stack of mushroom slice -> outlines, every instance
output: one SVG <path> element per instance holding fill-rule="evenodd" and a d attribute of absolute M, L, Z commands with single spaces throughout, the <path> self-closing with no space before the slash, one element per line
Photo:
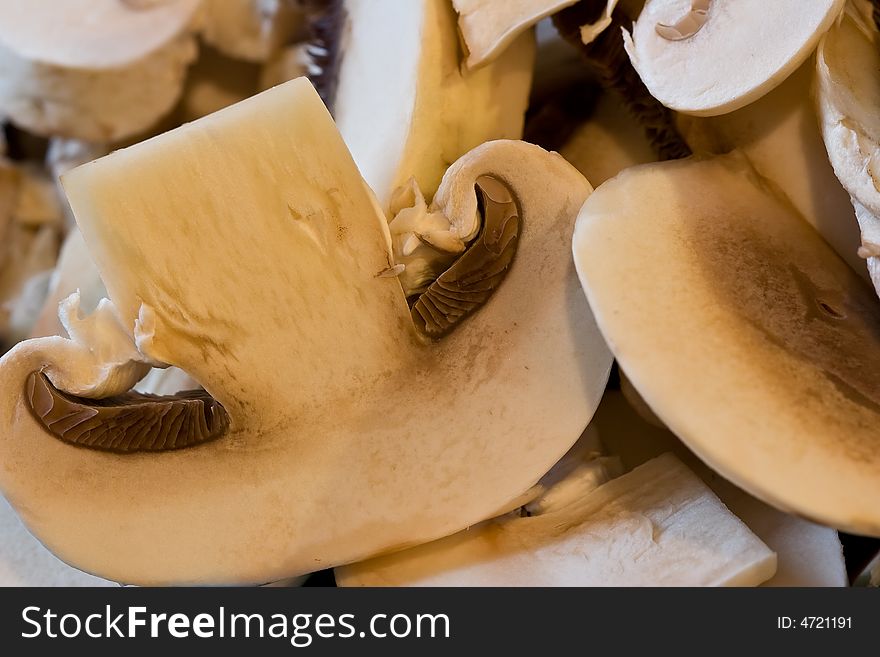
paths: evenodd
<path fill-rule="evenodd" d="M 465 155 L 449 169 L 430 209 L 465 225 L 479 215 L 484 226 L 463 254 L 410 308 L 397 279 L 386 222 L 318 96 L 308 82 L 300 78 L 151 140 L 74 169 L 63 178 L 72 207 L 112 298 L 68 340 L 56 337 L 22 342 L 0 360 L 0 485 L 31 531 L 62 559 L 88 572 L 129 583 L 262 583 L 368 557 L 451 534 L 494 514 L 528 491 L 576 441 L 599 403 L 612 358 L 593 321 L 569 256 L 574 219 L 592 189 L 582 176 L 559 156 L 522 142 L 490 142 Z M 156 363 L 178 366 L 202 384 L 207 393 L 179 398 L 144 398 L 126 392 L 142 367 Z"/>
<path fill-rule="evenodd" d="M 491 139 L 520 139 L 531 84 L 535 50 L 533 34 L 525 32 L 505 49 L 492 63 L 472 72 L 463 65 L 456 16 L 449 0 L 331 0 L 314 19 L 316 39 L 308 49 L 314 60 L 310 75 L 330 108 L 339 128 L 365 180 L 376 193 L 383 211 L 388 212 L 394 192 L 413 178 L 429 199 L 434 193 L 448 165 L 469 150 Z"/>
<path fill-rule="evenodd" d="M 0 12 L 5 18 L 0 24 L 0 112 L 17 125 L 39 135 L 73 137 L 98 142 L 119 140 L 144 130 L 172 108 L 180 94 L 187 65 L 195 58 L 194 21 L 200 5 L 199 0 L 171 0 L 164 2 L 145 2 L 137 0 L 30 0 L 25 11 L 17 0 L 1 0 Z"/>
<path fill-rule="evenodd" d="M 740 108 L 760 97 L 778 85 L 811 55 L 823 33 L 829 29 L 844 7 L 845 0 L 773 0 L 739 0 L 732 2 L 717 0 L 647 0 L 631 34 L 624 33 L 625 46 L 633 65 L 654 97 L 671 109 L 699 116 L 717 115 Z"/>
<path fill-rule="evenodd" d="M 880 34 L 873 15 L 875 3 L 867 1 L 849 3 L 841 19 L 822 41 L 817 54 L 816 91 L 818 109 L 827 153 L 838 179 L 851 197 L 862 236 L 861 256 L 867 260 L 867 268 L 876 289 L 880 292 L 880 198 L 877 151 L 880 147 L 880 123 L 876 111 L 880 97 Z"/>
<path fill-rule="evenodd" d="M 700 479 L 671 454 L 662 455 L 621 476 L 619 459 L 597 456 L 601 449 L 594 430 L 588 431 L 578 444 L 540 483 L 535 498 L 518 509 L 447 538 L 395 554 L 336 569 L 337 583 L 343 586 L 409 585 L 415 586 L 615 586 L 756 585 L 770 578 L 776 570 L 776 555 L 736 518 Z"/>
<path fill-rule="evenodd" d="M 777 197 L 741 155 L 735 154 L 710 160 L 674 162 L 633 168 L 601 186 L 583 206 L 572 244 L 579 275 L 601 330 L 632 383 L 659 418 L 705 462 L 735 484 L 776 507 L 849 532 L 880 535 L 880 453 L 875 427 L 880 417 L 880 307 L 870 287 L 846 265 L 784 199 Z"/>

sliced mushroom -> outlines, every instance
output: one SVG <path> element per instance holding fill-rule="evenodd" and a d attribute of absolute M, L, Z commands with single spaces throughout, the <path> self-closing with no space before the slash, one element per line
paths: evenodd
<path fill-rule="evenodd" d="M 579 0 L 518 0 L 503 2 L 494 2 L 490 0 L 453 0 L 453 5 L 458 14 L 458 25 L 467 49 L 467 67 L 474 69 L 486 64 L 496 58 L 522 34 L 541 20 L 575 3 Z"/>
<path fill-rule="evenodd" d="M 194 16 L 200 5 L 199 0 L 169 0 L 145 5 L 114 0 L 30 0 L 25 11 L 17 0 L 1 0 L 0 12 L 5 17 L 0 23 L 0 112 L 15 124 L 39 135 L 68 137 L 100 142 L 122 139 L 145 129 L 172 108 L 181 92 L 186 67 L 196 56 L 196 46 L 192 33 Z"/>
<path fill-rule="evenodd" d="M 442 540 L 398 553 L 336 569 L 336 582 L 343 586 L 707 586 L 756 585 L 774 575 L 777 557 L 735 517 L 701 480 L 670 454 L 652 460 L 621 476 L 592 489 L 576 486 L 572 494 L 531 516 L 510 515 L 492 520 Z M 582 480 L 581 472 L 556 485 Z"/>
<path fill-rule="evenodd" d="M 859 236 L 848 194 L 840 185 L 828 160 L 811 94 L 815 67 L 813 61 L 804 64 L 781 85 L 757 101 L 739 110 L 718 117 L 694 117 L 679 115 L 680 131 L 694 151 L 701 154 L 723 154 L 735 149 L 743 153 L 762 176 L 772 181 L 800 213 L 859 275 L 866 275 L 864 264 L 858 256 Z"/>
<path fill-rule="evenodd" d="M 230 416 L 227 434 L 195 447 L 156 454 L 119 455 L 71 446 L 46 431 L 27 409 L 24 384 L 33 371 L 43 371 L 58 390 L 80 396 L 96 376 L 91 360 L 76 366 L 80 343 L 51 338 L 23 342 L 0 361 L 0 483 L 34 534 L 67 562 L 115 580 L 135 583 L 264 582 L 344 563 L 451 534 L 486 517 L 525 493 L 578 438 L 599 401 L 612 360 L 593 322 L 569 257 L 574 217 L 591 189 L 582 176 L 559 156 L 522 142 L 495 141 L 476 148 L 450 167 L 433 201 L 455 224 L 471 222 L 478 209 L 475 181 L 487 174 L 502 182 L 516 200 L 523 224 L 513 265 L 486 304 L 438 342 L 418 333 L 397 279 L 379 275 L 393 265 L 387 224 L 311 84 L 300 78 L 161 136 L 80 167 L 63 177 L 70 201 L 129 339 L 126 351 L 110 350 L 116 364 L 142 358 L 179 367 L 197 379 Z"/>
<path fill-rule="evenodd" d="M 876 288 L 880 290 L 874 245 L 878 238 L 877 220 L 873 218 L 880 215 L 880 161 L 876 160 L 880 146 L 880 122 L 875 115 L 880 96 L 880 77 L 877 72 L 880 61 L 880 33 L 873 19 L 873 2 L 851 2 L 838 23 L 832 28 L 821 42 L 817 53 L 816 94 L 822 132 L 829 159 L 840 182 L 852 198 L 862 236 L 862 254 L 868 260 L 868 269 Z"/>
<path fill-rule="evenodd" d="M 593 193 L 580 214 L 574 240 L 575 259 L 582 283 L 601 328 L 622 368 L 657 416 L 705 462 L 735 484 L 776 507 L 850 532 L 880 535 L 880 452 L 875 428 L 880 416 L 880 308 L 870 288 L 830 248 L 784 199 L 777 197 L 740 154 L 710 160 L 648 165 L 628 170 Z"/>
<path fill-rule="evenodd" d="M 712 116 L 736 110 L 756 100 L 780 84 L 810 56 L 822 35 L 830 28 L 844 7 L 845 0 L 773 0 L 739 0 L 732 2 L 697 0 L 648 0 L 630 33 L 624 32 L 625 47 L 632 63 L 652 95 L 670 109 L 699 116 Z"/>
<path fill-rule="evenodd" d="M 350 0 L 330 3 L 321 26 L 321 42 L 310 50 L 320 54 L 316 71 L 341 133 L 365 179 L 377 196 L 381 207 L 387 213 L 393 193 L 413 176 L 428 199 L 432 197 L 448 165 L 469 150 L 491 139 L 520 139 L 531 82 L 535 48 L 532 34 L 524 34 L 491 64 L 476 71 L 463 70 L 456 16 L 448 0 Z"/>
<path fill-rule="evenodd" d="M 607 391 L 591 425 L 596 430 L 608 452 L 617 456 L 627 471 L 670 451 L 705 482 L 729 509 L 747 525 L 777 556 L 777 573 L 761 586 L 813 586 L 842 587 L 848 585 L 846 565 L 844 561 L 842 547 L 837 531 L 782 512 L 764 503 L 733 485 L 704 464 L 667 429 L 652 424 L 619 392 Z"/>

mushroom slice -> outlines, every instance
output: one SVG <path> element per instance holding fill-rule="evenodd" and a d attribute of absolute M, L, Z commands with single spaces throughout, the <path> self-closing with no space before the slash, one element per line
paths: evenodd
<path fill-rule="evenodd" d="M 24 384 L 32 372 L 43 370 L 58 390 L 80 396 L 60 376 L 81 387 L 88 373 L 68 372 L 70 342 L 54 337 L 22 343 L 0 360 L 0 484 L 34 534 L 67 562 L 111 579 L 133 583 L 263 583 L 441 538 L 482 520 L 528 491 L 577 440 L 599 402 L 612 359 L 593 321 L 569 255 L 575 217 L 592 188 L 562 157 L 523 142 L 491 142 L 474 149 L 450 167 L 431 205 L 454 225 L 470 225 L 479 208 L 475 183 L 485 174 L 501 182 L 515 200 L 522 224 L 512 265 L 487 302 L 438 341 L 417 331 L 399 281 L 382 273 L 394 267 L 387 223 L 313 87 L 301 77 L 190 124 L 75 169 L 62 178 L 76 217 L 128 337 L 127 356 L 176 366 L 193 376 L 230 416 L 225 435 L 184 450 L 122 455 L 69 445 L 46 431 L 28 410 Z"/>
<path fill-rule="evenodd" d="M 648 0 L 631 33 L 624 31 L 625 48 L 632 62 L 651 94 L 667 107 L 682 112 L 699 116 L 712 116 L 736 110 L 756 100 L 781 83 L 806 60 L 844 7 L 845 0 L 774 0 L 739 0 L 732 2 L 705 0 Z"/>
<path fill-rule="evenodd" d="M 853 533 L 880 534 L 880 452 L 876 427 L 880 412 L 880 307 L 869 286 L 850 269 L 784 199 L 777 197 L 740 154 L 720 158 L 635 167 L 606 183 L 584 204 L 572 243 L 579 275 L 602 331 L 629 379 L 661 420 L 710 466 L 740 487 L 776 507 Z"/>
<path fill-rule="evenodd" d="M 503 2 L 494 2 L 490 0 L 453 0 L 453 4 L 459 15 L 458 24 L 468 52 L 467 66 L 472 69 L 477 68 L 493 60 L 520 35 L 543 19 L 575 3 L 579 0 L 515 0 Z"/>
<path fill-rule="evenodd" d="M 533 34 L 522 34 L 498 59 L 475 72 L 463 69 L 456 17 L 449 0 L 350 0 L 330 2 L 320 24 L 322 40 L 309 50 L 318 54 L 318 85 L 364 178 L 376 194 L 383 211 L 388 212 L 393 193 L 413 177 L 428 199 L 432 198 L 448 165 L 472 148 L 492 139 L 520 139 L 531 83 L 535 49 Z M 334 72 L 331 65 L 323 60 L 335 61 L 339 71 Z"/>
<path fill-rule="evenodd" d="M 303 13 L 296 0 L 204 0 L 204 14 L 202 34 L 205 41 L 229 57 L 254 62 L 265 62 L 303 29 Z"/>
<path fill-rule="evenodd" d="M 739 110 L 718 117 L 693 117 L 679 114 L 680 131 L 694 151 L 701 154 L 724 154 L 736 149 L 743 153 L 762 176 L 773 182 L 803 216 L 853 269 L 862 275 L 866 274 L 864 264 L 858 256 L 859 235 L 848 193 L 841 187 L 828 160 L 811 91 L 816 66 L 810 61 L 804 64 L 781 85 L 757 101 Z"/>
<path fill-rule="evenodd" d="M 757 585 L 774 575 L 777 557 L 729 511 L 704 483 L 670 453 L 651 461 L 590 491 L 584 489 L 564 502 L 527 517 L 510 515 L 489 521 L 448 538 L 396 554 L 336 569 L 337 582 L 343 586 L 407 585 L 412 586 L 688 586 Z"/>
<path fill-rule="evenodd" d="M 837 531 L 782 512 L 764 503 L 733 485 L 704 464 L 677 438 L 665 427 L 659 427 L 641 415 L 641 411 L 622 392 L 608 390 L 591 424 L 609 453 L 618 457 L 627 471 L 670 451 L 706 483 L 728 508 L 748 526 L 777 556 L 777 573 L 761 585 L 770 587 L 805 586 L 844 587 L 848 585 L 847 570 L 840 539 Z"/>
<path fill-rule="evenodd" d="M 0 0 L 0 75 L 0 112 L 17 125 L 39 135 L 69 137 L 98 142 L 115 141 L 144 130 L 172 108 L 182 89 L 186 67 L 196 56 L 196 45 L 191 31 L 200 0 L 171 0 L 148 3 L 125 2 L 118 0 L 30 0 L 25 11 L 17 0 Z"/>

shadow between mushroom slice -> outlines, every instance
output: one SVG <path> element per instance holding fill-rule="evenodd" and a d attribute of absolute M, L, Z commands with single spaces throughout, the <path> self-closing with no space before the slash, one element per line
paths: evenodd
<path fill-rule="evenodd" d="M 399 280 L 387 223 L 310 83 L 300 78 L 137 146 L 114 153 L 64 175 L 64 187 L 113 303 L 99 307 L 103 320 L 80 329 L 77 339 L 48 338 L 23 342 L 0 361 L 0 390 L 15 392 L 0 396 L 0 485 L 33 533 L 66 562 L 128 584 L 260 583 L 305 573 L 442 537 L 479 521 L 528 491 L 577 439 L 599 403 L 612 357 L 595 326 L 569 256 L 574 217 L 592 189 L 579 173 L 559 156 L 526 143 L 503 141 L 482 144 L 450 167 L 427 212 L 447 218 L 447 231 L 471 244 L 480 231 L 476 182 L 488 174 L 508 191 L 522 223 L 512 264 L 485 304 L 439 341 L 418 333 Z M 24 387 L 30 373 L 41 371 L 58 390 L 81 396 L 111 396 L 126 391 L 150 362 L 176 366 L 193 376 L 230 416 L 224 435 L 192 447 L 156 453 L 118 454 L 73 446 L 54 437 L 27 409 Z M 509 202 L 482 183 L 482 189 L 509 210 Z M 107 339 L 109 364 L 103 365 L 101 341 Z M 188 241 L 197 235 L 201 249 L 194 251 Z"/>
<path fill-rule="evenodd" d="M 579 274 L 602 331 L 634 386 L 660 419 L 712 468 L 745 490 L 780 509 L 854 533 L 880 535 L 880 452 L 875 428 L 880 418 L 880 307 L 872 291 L 785 201 L 775 196 L 739 154 L 714 159 L 635 167 L 601 186 L 583 206 L 572 246 Z"/>

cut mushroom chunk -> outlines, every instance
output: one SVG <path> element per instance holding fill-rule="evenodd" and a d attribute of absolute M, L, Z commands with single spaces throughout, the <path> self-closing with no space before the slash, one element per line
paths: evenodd
<path fill-rule="evenodd" d="M 880 535 L 880 444 L 875 428 L 880 418 L 880 307 L 869 286 L 838 258 L 812 228 L 753 171 L 743 157 L 737 154 L 721 158 L 635 167 L 606 183 L 590 197 L 580 214 L 573 245 L 580 278 L 601 328 L 623 370 L 659 418 L 711 467 L 745 490 L 779 508 L 854 533 Z"/>
<path fill-rule="evenodd" d="M 492 63 L 475 71 L 463 70 L 456 17 L 449 0 L 348 0 L 328 3 L 327 13 L 319 19 L 321 42 L 309 50 L 319 54 L 315 72 L 324 97 L 361 172 L 387 214 L 393 194 L 412 177 L 429 200 L 433 196 L 448 165 L 469 150 L 491 139 L 520 139 L 531 85 L 535 48 L 533 34 L 523 34 Z"/>
<path fill-rule="evenodd" d="M 196 56 L 193 21 L 200 4 L 199 0 L 169 0 L 158 3 L 139 4 L 110 0 L 30 0 L 25 11 L 17 0 L 1 0 L 0 6 L 0 78 L 0 112 L 17 125 L 39 135 L 68 137 L 100 142 L 119 140 L 144 130 L 172 108 L 182 89 L 186 67 Z"/>
<path fill-rule="evenodd" d="M 772 577 L 776 567 L 776 555 L 724 506 L 705 484 L 672 455 L 664 455 L 563 504 L 532 516 L 507 515 L 439 541 L 373 560 L 336 569 L 337 582 L 343 586 L 407 585 L 419 586 L 754 586 Z"/>
<path fill-rule="evenodd" d="M 828 30 L 844 7 L 845 0 L 773 0 L 739 0 L 732 2 L 701 0 L 648 0 L 631 33 L 624 31 L 625 48 L 634 66 L 652 95 L 669 108 L 689 114 L 704 116 L 718 115 L 738 109 L 756 100 L 782 82 L 810 56 L 824 32 Z"/>
<path fill-rule="evenodd" d="M 95 329 L 90 340 L 39 339 L 22 343 L 0 360 L 0 483 L 33 533 L 68 563 L 115 580 L 133 583 L 260 583 L 297 575 L 440 538 L 480 521 L 525 494 L 576 441 L 600 401 L 612 360 L 593 320 L 569 256 L 574 219 L 591 189 L 581 175 L 559 156 L 523 142 L 493 141 L 474 149 L 450 167 L 433 201 L 452 225 L 470 225 L 479 209 L 475 183 L 485 174 L 501 182 L 516 200 L 522 224 L 516 255 L 503 280 L 485 304 L 438 341 L 417 332 L 398 280 L 380 273 L 394 267 L 388 227 L 323 104 L 308 81 L 299 78 L 178 129 L 75 169 L 62 178 L 78 223 L 105 281 L 122 329 L 108 335 L 119 343 L 104 359 L 96 346 L 108 339 Z M 161 453 L 118 454 L 70 445 L 48 432 L 26 407 L 25 384 L 33 372 L 44 371 L 58 391 L 93 398 L 120 394 L 122 379 L 89 396 L 73 391 L 98 378 L 104 361 L 173 364 L 193 376 L 229 415 L 229 429 L 214 441 Z M 68 372 L 80 344 L 93 344 L 90 360 Z M 198 234 L 201 248 L 193 250 L 187 236 Z"/>
<path fill-rule="evenodd" d="M 576 3 L 579 0 L 508 0 L 504 2 L 498 2 L 491 0 L 453 0 L 453 4 L 459 15 L 458 24 L 468 51 L 467 66 L 473 69 L 492 61 L 522 33 L 537 24 L 540 20 Z"/>

